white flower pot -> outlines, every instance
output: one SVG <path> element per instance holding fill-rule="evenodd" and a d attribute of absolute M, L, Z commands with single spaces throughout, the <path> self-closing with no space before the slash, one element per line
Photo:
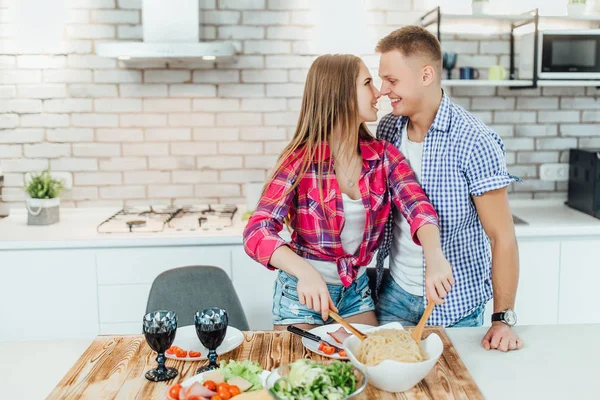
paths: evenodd
<path fill-rule="evenodd" d="M 60 198 L 46 199 L 36 199 L 28 197 L 26 200 L 26 206 L 28 210 L 28 225 L 48 225 L 56 223 L 59 221 L 59 214 Z"/>
<path fill-rule="evenodd" d="M 488 1 L 482 1 L 484 2 L 478 1 L 480 2 L 472 2 L 471 6 L 473 15 L 479 15 L 486 14 L 488 9 L 489 3 Z"/>
<path fill-rule="evenodd" d="M 568 9 L 567 9 L 569 17 L 570 16 L 579 16 L 585 14 L 587 4 L 580 3 L 577 3 L 573 4 L 568 4 Z"/>

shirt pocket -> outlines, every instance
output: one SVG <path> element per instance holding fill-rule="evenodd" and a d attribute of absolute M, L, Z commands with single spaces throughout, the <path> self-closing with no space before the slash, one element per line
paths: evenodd
<path fill-rule="evenodd" d="M 315 214 L 320 219 L 330 219 L 336 216 L 337 212 L 337 199 L 335 190 L 332 188 L 329 192 L 323 191 L 323 200 L 321 203 L 321 197 L 319 188 L 310 188 L 307 194 L 309 210 Z"/>
<path fill-rule="evenodd" d="M 371 209 L 373 211 L 379 211 L 383 206 L 389 202 L 389 198 L 387 188 L 379 185 L 375 185 L 375 186 L 371 188 L 369 193 Z"/>

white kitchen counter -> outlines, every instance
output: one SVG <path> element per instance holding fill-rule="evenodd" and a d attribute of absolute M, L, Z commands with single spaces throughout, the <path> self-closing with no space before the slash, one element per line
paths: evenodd
<path fill-rule="evenodd" d="M 27 217 L 25 209 L 11 210 L 9 217 L 0 220 L 0 250 L 17 249 L 113 248 L 118 247 L 147 247 L 199 245 L 238 245 L 242 243 L 241 235 L 246 223 L 240 220 L 243 211 L 238 211 L 234 226 L 222 230 L 175 232 L 120 234 L 105 234 L 96 232 L 97 226 L 109 216 L 118 211 L 117 209 L 91 208 L 61 208 L 61 222 L 48 226 L 30 226 L 26 224 Z M 511 204 L 513 214 L 526 221 L 528 225 L 515 225 L 517 238 L 545 237 L 600 236 L 600 220 L 572 209 L 556 201 L 534 200 L 532 201 L 516 201 Z"/>
<path fill-rule="evenodd" d="M 519 326 L 515 329 L 527 345 L 520 351 L 505 353 L 484 350 L 479 343 L 487 328 L 456 328 L 446 330 L 460 356 L 487 400 L 522 399 L 566 399 L 590 400 L 600 398 L 600 388 L 596 381 L 600 372 L 597 362 L 600 357 L 600 324 L 584 325 Z M 91 340 L 48 342 L 16 342 L 0 343 L 0 383 L 4 399 L 40 399 L 46 397 L 89 345 Z"/>

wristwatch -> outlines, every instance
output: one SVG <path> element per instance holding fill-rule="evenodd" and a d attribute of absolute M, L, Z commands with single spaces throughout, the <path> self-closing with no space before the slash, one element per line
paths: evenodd
<path fill-rule="evenodd" d="M 493 313 L 491 317 L 491 321 L 494 322 L 499 321 L 504 323 L 511 327 L 515 325 L 517 322 L 517 316 L 515 312 L 511 309 L 508 309 L 501 312 Z"/>

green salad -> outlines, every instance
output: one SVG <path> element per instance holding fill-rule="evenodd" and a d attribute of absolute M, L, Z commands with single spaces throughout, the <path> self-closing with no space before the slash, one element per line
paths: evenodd
<path fill-rule="evenodd" d="M 262 385 L 260 375 L 264 369 L 257 362 L 247 361 L 248 360 L 240 361 L 230 360 L 226 361 L 221 361 L 219 369 L 223 372 L 225 380 L 227 381 L 233 377 L 241 377 L 253 385 L 249 390 L 250 391 L 257 390 L 262 388 Z"/>
<path fill-rule="evenodd" d="M 347 362 L 335 361 L 328 365 L 319 364 L 314 361 L 305 359 L 301 359 L 292 363 L 288 376 L 279 378 L 270 390 L 278 399 L 287 400 L 340 400 L 345 398 L 356 390 L 357 384 L 357 380 L 353 370 L 352 364 Z"/>

